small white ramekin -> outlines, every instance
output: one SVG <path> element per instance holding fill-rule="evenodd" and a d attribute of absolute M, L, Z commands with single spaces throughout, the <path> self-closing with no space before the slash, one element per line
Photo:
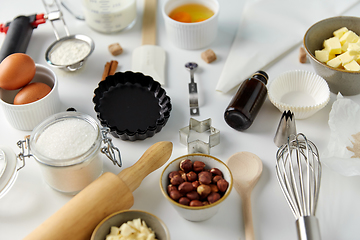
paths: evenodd
<path fill-rule="evenodd" d="M 326 106 L 330 99 L 330 91 L 327 82 L 321 77 L 315 73 L 302 70 L 292 70 L 283 73 L 271 82 L 268 93 L 269 99 L 272 103 L 275 106 L 282 112 L 289 110 L 294 113 L 295 119 L 304 119 L 310 117 L 321 109 Z"/>
<path fill-rule="evenodd" d="M 49 68 L 40 64 L 36 64 L 36 72 L 34 77 L 31 82 L 40 82 L 44 83 L 48 85 L 52 88 L 51 92 L 43 98 L 37 101 L 31 103 L 20 105 L 14 105 L 13 102 L 15 96 L 19 90 L 5 90 L 0 88 L 0 104 L 2 108 L 4 115 L 12 127 L 21 130 L 30 131 L 41 122 L 46 118 L 60 111 L 61 107 L 61 103 L 59 98 L 58 87 L 58 82 L 57 77 L 53 71 Z"/>
<path fill-rule="evenodd" d="M 190 50 L 198 49 L 206 47 L 210 45 L 215 39 L 217 35 L 218 23 L 219 8 L 219 4 L 217 0 L 169 0 L 163 5 L 162 12 L 165 23 L 165 27 L 168 38 L 174 45 L 180 48 Z M 210 18 L 206 20 L 201 22 L 191 23 L 185 23 L 179 22 L 174 20 L 169 17 L 169 13 L 175 8 L 181 5 L 188 4 L 190 3 L 196 3 L 201 4 L 209 8 L 214 11 L 214 15 Z"/>

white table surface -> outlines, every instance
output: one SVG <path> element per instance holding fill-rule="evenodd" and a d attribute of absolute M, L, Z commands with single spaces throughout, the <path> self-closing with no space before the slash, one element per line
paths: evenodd
<path fill-rule="evenodd" d="M 218 37 L 211 46 L 219 58 L 209 65 L 201 59 L 200 55 L 205 49 L 190 51 L 178 49 L 168 42 L 165 33 L 164 24 L 160 14 L 158 16 L 158 42 L 167 52 L 166 76 L 168 85 L 164 87 L 171 99 L 173 108 L 168 122 L 161 132 L 146 140 L 133 142 L 114 139 L 114 143 L 121 151 L 125 169 L 135 163 L 146 149 L 158 141 L 172 141 L 174 145 L 171 159 L 187 154 L 187 148 L 180 143 L 178 131 L 189 124 L 188 89 L 189 74 L 184 67 L 185 62 L 194 61 L 200 64 L 195 76 L 200 94 L 201 105 L 200 109 L 201 115 L 194 118 L 201 121 L 211 117 L 213 126 L 221 131 L 221 143 L 210 150 L 211 154 L 224 161 L 233 154 L 240 151 L 248 151 L 257 155 L 262 159 L 264 166 L 263 173 L 252 194 L 253 219 L 256 239 L 283 240 L 296 239 L 295 220 L 281 191 L 275 175 L 275 156 L 277 148 L 272 141 L 282 113 L 267 99 L 254 123 L 247 131 L 239 132 L 227 126 L 222 116 L 235 91 L 224 94 L 214 91 L 235 35 L 244 1 L 229 0 L 220 2 L 221 7 Z M 64 110 L 68 107 L 73 107 L 96 118 L 92 101 L 93 93 L 101 77 L 105 63 L 113 59 L 119 62 L 118 71 L 131 70 L 131 54 L 133 49 L 141 45 L 141 17 L 143 1 L 137 0 L 138 12 L 138 20 L 132 29 L 111 35 L 101 34 L 90 29 L 85 23 L 76 19 L 63 9 L 66 22 L 72 34 L 84 34 L 93 38 L 96 46 L 94 52 L 80 71 L 71 74 L 54 68 L 59 80 L 59 91 Z M 191 222 L 183 219 L 160 193 L 159 178 L 163 167 L 146 177 L 139 188 L 133 193 L 135 202 L 132 208 L 148 211 L 160 217 L 166 224 L 173 240 L 188 239 L 244 239 L 244 234 L 240 198 L 234 189 L 213 218 L 202 222 Z M 72 197 L 53 190 L 44 182 L 37 162 L 33 159 L 27 159 L 25 168 L 20 171 L 16 182 L 8 194 L 0 200 L 0 239 L 22 239 L 46 219 L 63 206 Z M 343 177 L 324 166 L 317 214 L 323 239 L 328 240 L 353 240 L 360 238 L 360 177 Z M 327 145 L 330 133 L 329 127 L 327 123 L 332 104 L 337 97 L 332 92 L 330 102 L 325 108 L 310 118 L 296 121 L 298 131 L 303 133 L 316 144 L 321 155 Z M 44 56 L 47 48 L 55 39 L 50 23 L 45 23 L 34 30 L 27 52 L 37 63 L 46 65 Z M 0 8 L 0 22 L 6 22 L 22 14 L 27 15 L 46 12 L 41 1 L 12 0 Z M 295 69 L 314 71 L 310 64 L 300 64 L 298 60 L 298 47 L 265 71 L 270 75 L 270 81 L 285 71 Z M 4 117 L 0 114 L 0 145 L 8 146 L 18 153 L 16 142 L 31 132 L 13 129 Z M 118 41 L 124 49 L 124 54 L 114 57 L 107 50 L 108 45 Z M 104 171 L 117 173 L 121 170 L 104 158 Z M 360 104 L 360 95 L 348 97 Z M 355 15 L 359 13 L 354 9 L 347 13 Z M 163 4 L 165 0 L 159 0 L 159 5 Z"/>

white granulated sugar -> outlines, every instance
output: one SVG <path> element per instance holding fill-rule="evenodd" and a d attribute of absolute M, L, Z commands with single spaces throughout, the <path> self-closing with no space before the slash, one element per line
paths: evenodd
<path fill-rule="evenodd" d="M 58 44 L 51 53 L 50 55 L 50 59 L 53 64 L 65 66 L 73 64 L 78 62 L 82 60 L 88 55 L 90 51 L 90 47 L 88 43 L 84 41 L 76 39 L 69 39 Z"/>
<path fill-rule="evenodd" d="M 36 148 L 39 153 L 49 158 L 57 160 L 68 159 L 76 157 L 88 151 L 94 143 L 97 137 L 97 133 L 93 127 L 87 122 L 83 120 L 79 119 L 68 119 L 56 123 L 48 127 L 39 137 L 36 143 Z"/>

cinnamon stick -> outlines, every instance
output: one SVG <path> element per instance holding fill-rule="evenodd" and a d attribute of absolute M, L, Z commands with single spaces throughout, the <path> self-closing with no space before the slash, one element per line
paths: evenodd
<path fill-rule="evenodd" d="M 111 61 L 106 63 L 104 69 L 102 76 L 102 77 L 101 81 L 105 80 L 107 76 L 112 75 L 114 75 L 116 71 L 118 65 L 118 61 L 114 60 Z"/>

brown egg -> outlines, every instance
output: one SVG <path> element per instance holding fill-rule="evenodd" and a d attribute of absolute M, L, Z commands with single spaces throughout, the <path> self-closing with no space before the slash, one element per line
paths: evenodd
<path fill-rule="evenodd" d="M 6 57 L 0 64 L 0 88 L 7 90 L 15 90 L 20 88 L 24 86 L 30 82 L 33 78 L 35 74 L 36 70 L 35 63 L 31 57 L 23 53 L 15 53 Z"/>
<path fill-rule="evenodd" d="M 51 91 L 51 87 L 50 87 L 46 84 L 39 82 L 35 82 L 27 85 L 19 91 L 16 95 L 14 99 L 14 105 L 26 104 L 37 101 L 38 100 L 44 97 Z"/>

